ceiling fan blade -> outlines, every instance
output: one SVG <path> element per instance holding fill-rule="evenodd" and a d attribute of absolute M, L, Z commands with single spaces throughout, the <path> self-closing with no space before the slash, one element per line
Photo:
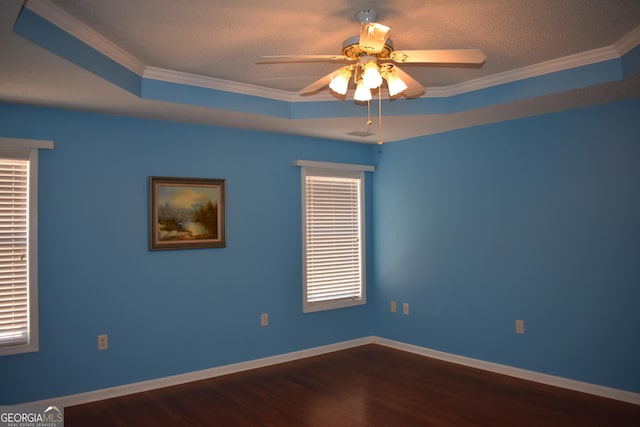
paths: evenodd
<path fill-rule="evenodd" d="M 336 74 L 346 67 L 343 67 L 321 78 L 307 86 L 298 92 L 302 95 L 315 92 L 319 90 L 328 85 Z"/>
<path fill-rule="evenodd" d="M 486 60 L 486 56 L 482 50 L 476 49 L 451 49 L 449 50 L 416 50 L 394 51 L 391 55 L 392 60 L 399 63 L 433 63 L 456 64 L 482 64 Z"/>
<path fill-rule="evenodd" d="M 262 56 L 255 62 L 259 64 L 262 63 L 284 63 L 307 62 L 329 62 L 350 61 L 350 59 L 343 55 L 270 55 L 268 56 Z"/>
<path fill-rule="evenodd" d="M 396 66 L 393 67 L 398 74 L 400 78 L 408 87 L 403 93 L 408 98 L 413 98 L 418 97 L 425 92 L 425 87 L 408 74 Z"/>
<path fill-rule="evenodd" d="M 362 50 L 368 53 L 380 53 L 384 47 L 389 35 L 391 28 L 381 24 L 372 22 L 363 22 L 361 25 L 361 29 L 359 41 L 359 45 Z"/>

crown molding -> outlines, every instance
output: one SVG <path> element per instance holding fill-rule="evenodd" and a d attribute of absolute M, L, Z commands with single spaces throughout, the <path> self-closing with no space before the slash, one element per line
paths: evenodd
<path fill-rule="evenodd" d="M 138 75 L 142 75 L 146 67 L 144 63 L 139 60 L 92 29 L 47 0 L 29 0 L 25 6 L 38 15 L 109 58 Z"/>
<path fill-rule="evenodd" d="M 453 96 L 465 93 L 536 77 L 609 60 L 619 58 L 620 55 L 616 47 L 612 45 L 552 60 L 547 61 L 530 66 L 524 67 L 453 85 L 447 87 L 435 88 L 428 88 L 428 92 L 437 93 L 441 96 Z"/>
<path fill-rule="evenodd" d="M 26 5 L 29 9 L 76 38 L 143 78 L 188 85 L 288 102 L 306 102 L 337 101 L 329 92 L 310 96 L 301 96 L 299 93 L 274 89 L 243 83 L 149 66 L 145 64 L 56 6 L 48 0 L 29 0 Z M 496 74 L 448 86 L 438 87 L 428 87 L 421 98 L 445 98 L 513 82 L 619 58 L 640 44 L 640 25 L 616 43 L 612 45 Z"/>
<path fill-rule="evenodd" d="M 632 49 L 639 45 L 640 45 L 640 26 L 638 26 L 617 42 L 614 46 L 618 52 L 619 56 L 623 56 Z"/>
<path fill-rule="evenodd" d="M 297 93 L 286 91 L 273 89 L 245 83 L 236 82 L 205 76 L 154 67 L 148 66 L 142 74 L 143 78 L 194 86 L 204 88 L 260 97 L 289 102 L 293 102 L 297 96 Z"/>

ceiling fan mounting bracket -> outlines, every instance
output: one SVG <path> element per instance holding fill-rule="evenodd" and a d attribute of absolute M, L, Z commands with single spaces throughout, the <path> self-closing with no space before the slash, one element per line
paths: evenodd
<path fill-rule="evenodd" d="M 356 12 L 355 16 L 358 22 L 362 23 L 363 22 L 376 22 L 378 17 L 378 11 L 374 9 L 366 9 Z"/>

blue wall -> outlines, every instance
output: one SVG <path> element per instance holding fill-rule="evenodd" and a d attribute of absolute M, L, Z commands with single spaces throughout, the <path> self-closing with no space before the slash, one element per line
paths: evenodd
<path fill-rule="evenodd" d="M 0 405 L 67 395 L 218 366 L 372 335 L 367 306 L 302 315 L 301 276 L 300 171 L 291 164 L 297 159 L 368 164 L 373 162 L 371 146 L 148 120 L 7 105 L 0 105 L 0 132 L 1 136 L 55 140 L 55 150 L 41 150 L 39 184 L 39 256 L 40 352 L 0 357 Z M 227 179 L 227 248 L 149 252 L 148 247 L 148 178 L 152 175 Z M 97 334 L 109 334 L 109 351 L 97 352 Z M 270 313 L 270 327 L 260 327 L 260 313 Z"/>
<path fill-rule="evenodd" d="M 385 145 L 381 151 L 374 179 L 374 252 L 377 335 L 446 352 L 640 393 L 640 198 L 640 100 L 635 100 L 472 128 Z M 390 300 L 410 303 L 410 316 L 389 312 Z M 515 319 L 525 320 L 525 335 L 515 335 Z"/>
<path fill-rule="evenodd" d="M 373 335 L 484 360 L 640 393 L 640 315 L 640 191 L 640 99 L 461 130 L 377 147 L 265 133 L 0 104 L 0 136 L 55 140 L 56 150 L 40 152 L 39 258 L 40 284 L 40 352 L 0 357 L 0 404 L 33 401 L 152 379 Z M 377 163 L 377 172 L 368 178 L 368 305 L 303 315 L 301 305 L 300 178 L 294 159 L 370 164 Z M 152 175 L 227 178 L 228 248 L 221 249 L 148 252 L 148 177 Z M 389 312 L 389 300 L 411 303 L 410 316 Z M 96 335 L 109 333 L 110 350 L 98 353 Z M 514 334 L 514 319 L 525 320 L 525 335 Z M 270 327 L 259 327 L 262 312 L 270 312 Z"/>

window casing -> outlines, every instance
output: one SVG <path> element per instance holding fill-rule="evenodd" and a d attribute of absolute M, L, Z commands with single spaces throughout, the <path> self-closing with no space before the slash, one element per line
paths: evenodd
<path fill-rule="evenodd" d="M 302 167 L 302 217 L 303 283 L 303 313 L 360 305 L 366 303 L 365 268 L 365 256 L 364 171 L 323 168 Z"/>
<path fill-rule="evenodd" d="M 38 351 L 39 345 L 38 332 L 37 263 L 37 188 L 38 148 L 53 148 L 53 143 L 48 141 L 20 140 L 0 138 L 0 355 L 14 354 Z"/>

